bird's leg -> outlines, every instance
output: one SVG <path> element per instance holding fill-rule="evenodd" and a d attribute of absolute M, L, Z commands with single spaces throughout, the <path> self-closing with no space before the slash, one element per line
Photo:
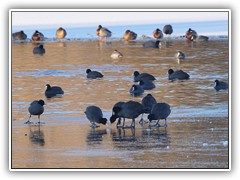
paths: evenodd
<path fill-rule="evenodd" d="M 29 121 L 27 121 L 23 124 L 31 124 L 33 122 L 30 121 L 31 115 L 31 113 L 28 120 Z"/>
<path fill-rule="evenodd" d="M 38 120 L 37 124 L 44 124 L 44 122 L 40 122 L 40 114 L 39 116 L 38 114 L 38 118 L 39 122 Z"/>
<path fill-rule="evenodd" d="M 143 113 L 142 116 L 139 122 L 140 125 L 141 123 L 142 127 L 144 122 L 143 117 Z"/>
<path fill-rule="evenodd" d="M 159 121 L 161 120 L 159 119 L 158 119 L 156 124 L 153 126 L 158 127 L 160 127 Z"/>
<path fill-rule="evenodd" d="M 123 123 L 122 127 L 125 127 L 125 118 L 123 118 Z"/>
<path fill-rule="evenodd" d="M 135 128 L 135 119 L 133 117 L 132 122 L 130 127 L 132 128 Z"/>
<path fill-rule="evenodd" d="M 167 127 L 166 118 L 165 119 L 165 124 L 162 126 L 166 128 Z"/>
<path fill-rule="evenodd" d="M 117 124 L 116 123 L 117 128 L 120 128 L 121 126 L 120 127 L 121 123 L 121 118 L 119 118 Z"/>
<path fill-rule="evenodd" d="M 95 123 L 96 122 L 91 122 L 91 126 L 90 127 L 94 129 L 97 127 Z"/>

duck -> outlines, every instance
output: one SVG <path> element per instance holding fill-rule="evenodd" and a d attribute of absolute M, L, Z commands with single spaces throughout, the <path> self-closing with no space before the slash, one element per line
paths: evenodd
<path fill-rule="evenodd" d="M 189 28 L 185 35 L 185 36 L 188 40 L 192 41 L 196 40 L 197 36 L 198 36 L 196 31 L 191 29 L 192 28 Z"/>
<path fill-rule="evenodd" d="M 92 105 L 93 106 L 88 106 L 85 111 L 86 112 L 84 112 L 88 120 L 90 121 L 91 125 L 90 127 L 95 128 L 99 127 L 100 126 L 96 125 L 96 123 L 98 124 L 102 124 L 106 125 L 107 121 L 107 119 L 105 118 L 103 118 L 103 114 L 101 109 L 99 107 Z"/>
<path fill-rule="evenodd" d="M 110 57 L 113 59 L 119 59 L 123 57 L 123 54 L 117 50 L 115 49 L 111 55 Z"/>
<path fill-rule="evenodd" d="M 135 128 L 135 120 L 137 117 L 145 112 L 143 105 L 138 102 L 134 101 L 127 101 L 129 102 L 125 102 L 122 106 L 118 107 L 114 107 L 113 110 L 113 114 L 111 118 L 109 119 L 116 119 L 114 118 L 122 117 L 124 119 L 123 123 L 121 127 L 124 128 Z M 130 126 L 125 126 L 125 118 L 130 119 L 132 119 L 132 122 Z"/>
<path fill-rule="evenodd" d="M 40 45 L 38 46 L 33 48 L 33 54 L 41 54 L 41 55 L 45 54 L 45 50 L 43 46 L 44 45 Z"/>
<path fill-rule="evenodd" d="M 92 71 L 91 69 L 87 69 L 86 71 L 87 75 L 87 78 L 92 79 L 102 78 L 103 76 L 104 75 L 97 71 Z"/>
<path fill-rule="evenodd" d="M 190 75 L 185 72 L 181 70 L 173 71 L 173 69 L 169 69 L 168 72 L 168 79 L 171 80 L 182 80 L 189 79 Z"/>
<path fill-rule="evenodd" d="M 183 52 L 179 50 L 178 50 L 176 54 L 175 53 L 175 57 L 178 59 L 182 59 L 181 60 L 185 59 L 185 55 L 184 52 Z"/>
<path fill-rule="evenodd" d="M 154 83 L 150 80 L 141 80 L 140 79 L 139 84 L 142 88 L 144 90 L 151 90 L 155 88 L 156 87 Z"/>
<path fill-rule="evenodd" d="M 13 33 L 12 35 L 12 39 L 15 40 L 26 40 L 27 39 L 27 35 L 24 33 L 25 32 L 21 30 L 21 31 Z"/>
<path fill-rule="evenodd" d="M 100 41 L 102 41 L 102 38 L 104 38 L 106 42 L 107 37 L 111 37 L 112 33 L 111 31 L 106 28 L 101 26 L 102 25 L 99 25 L 96 31 L 96 35 L 100 37 Z"/>
<path fill-rule="evenodd" d="M 63 28 L 61 27 L 57 29 L 56 33 L 56 37 L 60 39 L 66 38 L 65 37 L 67 34 L 66 30 Z"/>
<path fill-rule="evenodd" d="M 226 82 L 220 81 L 216 79 L 215 82 L 214 90 L 215 89 L 217 91 L 223 90 L 227 90 L 228 88 L 228 84 Z"/>
<path fill-rule="evenodd" d="M 45 93 L 46 98 L 51 98 L 57 96 L 57 97 L 61 97 L 64 93 L 64 92 L 61 87 L 57 86 L 51 86 L 50 84 L 46 84 L 46 88 Z"/>
<path fill-rule="evenodd" d="M 136 97 L 140 96 L 144 93 L 144 89 L 139 85 L 134 85 L 136 84 L 132 85 L 132 86 L 129 91 L 130 95 L 134 97 Z"/>
<path fill-rule="evenodd" d="M 137 38 L 137 34 L 135 32 L 128 30 L 126 30 L 123 36 L 124 40 L 126 41 L 135 40 Z"/>
<path fill-rule="evenodd" d="M 170 115 L 171 111 L 170 105 L 166 103 L 162 102 L 160 103 L 158 103 L 153 106 L 149 115 L 148 116 L 149 124 L 150 128 L 152 126 L 158 127 L 162 127 L 159 123 L 160 119 L 164 119 L 165 121 L 165 125 L 164 123 L 163 127 L 167 127 L 167 125 L 166 120 L 169 115 Z M 156 124 L 155 125 L 151 125 L 151 123 L 153 120 L 157 120 Z"/>
<path fill-rule="evenodd" d="M 161 30 L 157 28 L 157 29 L 153 31 L 153 36 L 155 39 L 159 39 L 163 38 L 163 34 Z"/>
<path fill-rule="evenodd" d="M 31 124 L 32 122 L 30 120 L 31 116 L 34 115 L 38 116 L 38 124 L 40 124 L 40 115 L 43 114 L 44 110 L 44 107 L 42 107 L 46 104 L 45 103 L 44 101 L 40 99 L 41 100 L 35 100 L 32 102 L 31 102 L 29 107 L 28 110 L 30 114 L 28 121 L 25 122 L 25 124 Z"/>
<path fill-rule="evenodd" d="M 201 35 L 199 35 L 196 39 L 196 41 L 205 42 L 207 42 L 209 38 L 209 37 Z"/>
<path fill-rule="evenodd" d="M 153 81 L 157 79 L 152 75 L 148 73 L 141 73 L 140 75 L 139 71 L 134 71 L 134 75 L 133 73 L 134 77 L 134 81 L 133 79 L 134 82 L 139 82 L 141 80 L 146 80 Z"/>
<path fill-rule="evenodd" d="M 142 46 L 145 48 L 161 48 L 161 43 L 158 39 L 157 41 L 150 40 L 145 42 L 144 42 Z"/>
<path fill-rule="evenodd" d="M 167 25 L 165 25 L 163 29 L 164 34 L 169 35 L 171 35 L 173 33 L 173 29 L 171 25 L 169 24 Z"/>
<path fill-rule="evenodd" d="M 43 41 L 44 39 L 44 35 L 40 32 L 36 30 L 32 36 L 32 41 Z"/>

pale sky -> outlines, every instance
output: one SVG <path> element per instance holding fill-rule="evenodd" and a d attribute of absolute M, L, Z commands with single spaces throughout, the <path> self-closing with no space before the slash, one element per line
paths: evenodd
<path fill-rule="evenodd" d="M 124 24 L 122 25 L 135 24 L 167 23 L 176 22 L 192 22 L 201 21 L 224 20 L 228 20 L 228 12 L 115 12 L 55 12 L 15 12 L 13 9 L 12 14 L 12 27 L 21 26 L 31 26 L 36 25 L 41 26 L 50 25 L 55 26 L 53 25 L 60 26 L 66 25 L 89 26 L 95 26 L 101 24 L 105 26 L 110 25 L 117 25 Z"/>

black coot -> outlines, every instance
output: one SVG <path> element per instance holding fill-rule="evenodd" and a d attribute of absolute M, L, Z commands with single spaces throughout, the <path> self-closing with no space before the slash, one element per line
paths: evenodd
<path fill-rule="evenodd" d="M 216 91 L 223 90 L 227 90 L 228 88 L 228 84 L 222 81 L 216 80 L 215 81 L 215 86 L 214 87 Z"/>
<path fill-rule="evenodd" d="M 160 119 L 164 119 L 165 121 L 165 125 L 164 123 L 163 127 L 167 127 L 166 120 L 168 116 L 169 116 L 171 112 L 170 105 L 166 103 L 159 103 L 155 104 L 152 108 L 151 112 L 148 116 L 149 121 L 149 125 L 152 126 L 151 123 L 152 120 L 157 120 L 157 123 L 153 126 L 160 127 L 162 127 L 159 124 Z"/>
<path fill-rule="evenodd" d="M 33 54 L 38 54 L 43 55 L 45 53 L 45 49 L 44 49 L 43 45 L 39 45 L 38 47 L 34 47 L 33 52 Z"/>
<path fill-rule="evenodd" d="M 107 119 L 105 118 L 103 118 L 103 114 L 101 109 L 99 107 L 95 106 L 89 106 L 85 109 L 87 110 L 84 112 L 86 115 L 87 119 L 91 122 L 91 126 L 89 126 L 93 128 L 100 127 L 96 125 L 96 123 L 101 124 L 102 124 L 106 125 L 107 121 Z"/>
<path fill-rule="evenodd" d="M 141 73 L 141 75 L 138 71 L 134 71 L 134 82 L 137 82 L 141 80 L 146 80 L 153 81 L 157 79 L 152 75 L 148 73 Z"/>
<path fill-rule="evenodd" d="M 125 103 L 120 107 L 114 107 L 113 109 L 113 113 L 115 117 L 113 118 L 122 117 L 124 119 L 122 127 L 125 128 L 135 128 L 135 119 L 141 114 L 145 112 L 143 105 L 137 102 L 133 101 L 129 101 Z M 125 118 L 132 119 L 132 122 L 130 126 L 125 126 Z M 111 116 L 110 120 L 112 118 Z"/>
<path fill-rule="evenodd" d="M 25 122 L 25 124 L 31 124 L 31 123 L 30 119 L 32 115 L 37 115 L 39 120 L 38 124 L 39 123 L 40 125 L 40 116 L 44 111 L 44 107 L 43 107 L 45 104 L 46 103 L 42 100 L 36 100 L 32 102 L 29 107 L 28 110 L 30 114 L 28 121 Z"/>
<path fill-rule="evenodd" d="M 47 84 L 46 86 L 45 95 L 48 99 L 49 98 L 57 96 L 61 96 L 65 93 L 64 92 L 61 87 L 57 86 L 50 86 L 50 84 Z"/>
<path fill-rule="evenodd" d="M 87 75 L 87 78 L 91 79 L 102 78 L 103 76 L 100 72 L 96 71 L 91 71 L 91 69 L 87 69 L 86 71 Z"/>
<path fill-rule="evenodd" d="M 132 85 L 132 86 L 129 91 L 130 95 L 134 97 L 136 97 L 140 96 L 144 93 L 144 89 L 139 85 L 134 85 L 136 84 Z"/>
<path fill-rule="evenodd" d="M 190 75 L 185 72 L 181 70 L 174 71 L 171 69 L 169 69 L 168 72 L 168 79 L 171 80 L 182 80 L 189 79 Z"/>

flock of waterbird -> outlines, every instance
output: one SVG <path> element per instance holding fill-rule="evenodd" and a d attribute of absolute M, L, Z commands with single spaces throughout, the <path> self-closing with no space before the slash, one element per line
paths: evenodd
<path fill-rule="evenodd" d="M 149 127 L 167 127 L 166 119 L 171 114 L 171 109 L 169 104 L 162 102 L 158 103 L 154 97 L 150 94 L 148 94 L 142 98 L 141 103 L 132 100 L 125 102 L 117 102 L 112 109 L 112 115 L 109 122 L 114 123 L 117 119 L 117 128 L 135 128 L 135 119 L 141 115 L 142 117 L 139 123 L 143 125 L 147 121 L 143 120 L 143 114 L 148 114 L 147 118 L 148 118 Z M 153 75 L 146 73 L 140 73 L 136 70 L 134 73 L 133 81 L 139 84 L 133 84 L 129 91 L 131 96 L 136 97 L 141 96 L 144 92 L 144 90 L 150 90 L 155 88 L 154 82 L 156 79 Z M 92 128 L 100 127 L 96 124 L 107 124 L 107 119 L 103 117 L 102 110 L 98 107 L 93 105 L 87 107 L 84 113 L 91 124 Z M 163 32 L 159 29 L 153 30 L 153 36 L 154 40 L 147 41 L 143 43 L 143 48 L 158 48 L 162 45 L 160 39 L 163 39 L 163 33 L 167 36 L 170 36 L 173 32 L 172 25 L 164 25 Z M 30 120 L 32 114 L 38 116 L 38 124 L 40 124 L 40 116 L 44 111 L 45 102 L 42 100 L 35 100 L 30 105 L 28 109 L 30 114 L 29 119 L 24 123 L 29 124 L 33 123 Z M 46 98 L 51 98 L 57 96 L 62 96 L 64 92 L 61 87 L 48 84 L 46 86 L 45 94 Z M 181 70 L 175 71 L 169 68 L 168 73 L 168 80 L 185 80 L 190 78 L 190 75 Z M 198 36 L 196 31 L 189 28 L 184 37 L 190 41 L 208 41 L 208 36 Z M 99 25 L 96 31 L 96 35 L 99 36 L 99 41 L 106 41 L 109 36 L 111 38 L 112 32 L 108 29 Z M 92 69 L 86 69 L 86 78 L 93 79 L 102 78 L 105 76 L 100 72 L 90 70 Z M 137 39 L 137 33 L 136 33 L 127 29 L 123 36 L 125 41 L 131 41 Z M 12 33 L 12 40 L 27 40 L 27 35 L 22 31 Z M 214 87 L 216 91 L 228 89 L 228 84 L 222 81 L 215 80 L 215 85 Z M 36 30 L 31 38 L 33 42 L 44 41 L 44 35 L 40 32 Z M 68 34 L 64 28 L 60 27 L 56 32 L 56 38 L 63 39 Z M 42 44 L 33 49 L 33 54 L 44 54 L 45 50 Z M 119 59 L 123 57 L 122 53 L 115 49 L 110 56 L 113 59 Z M 185 54 L 181 51 L 177 51 L 176 56 L 177 59 L 185 59 Z M 132 121 L 130 126 L 125 125 L 125 119 L 131 119 Z M 166 120 L 163 126 L 158 123 L 162 119 Z M 155 119 L 156 123 L 152 124 Z"/>

